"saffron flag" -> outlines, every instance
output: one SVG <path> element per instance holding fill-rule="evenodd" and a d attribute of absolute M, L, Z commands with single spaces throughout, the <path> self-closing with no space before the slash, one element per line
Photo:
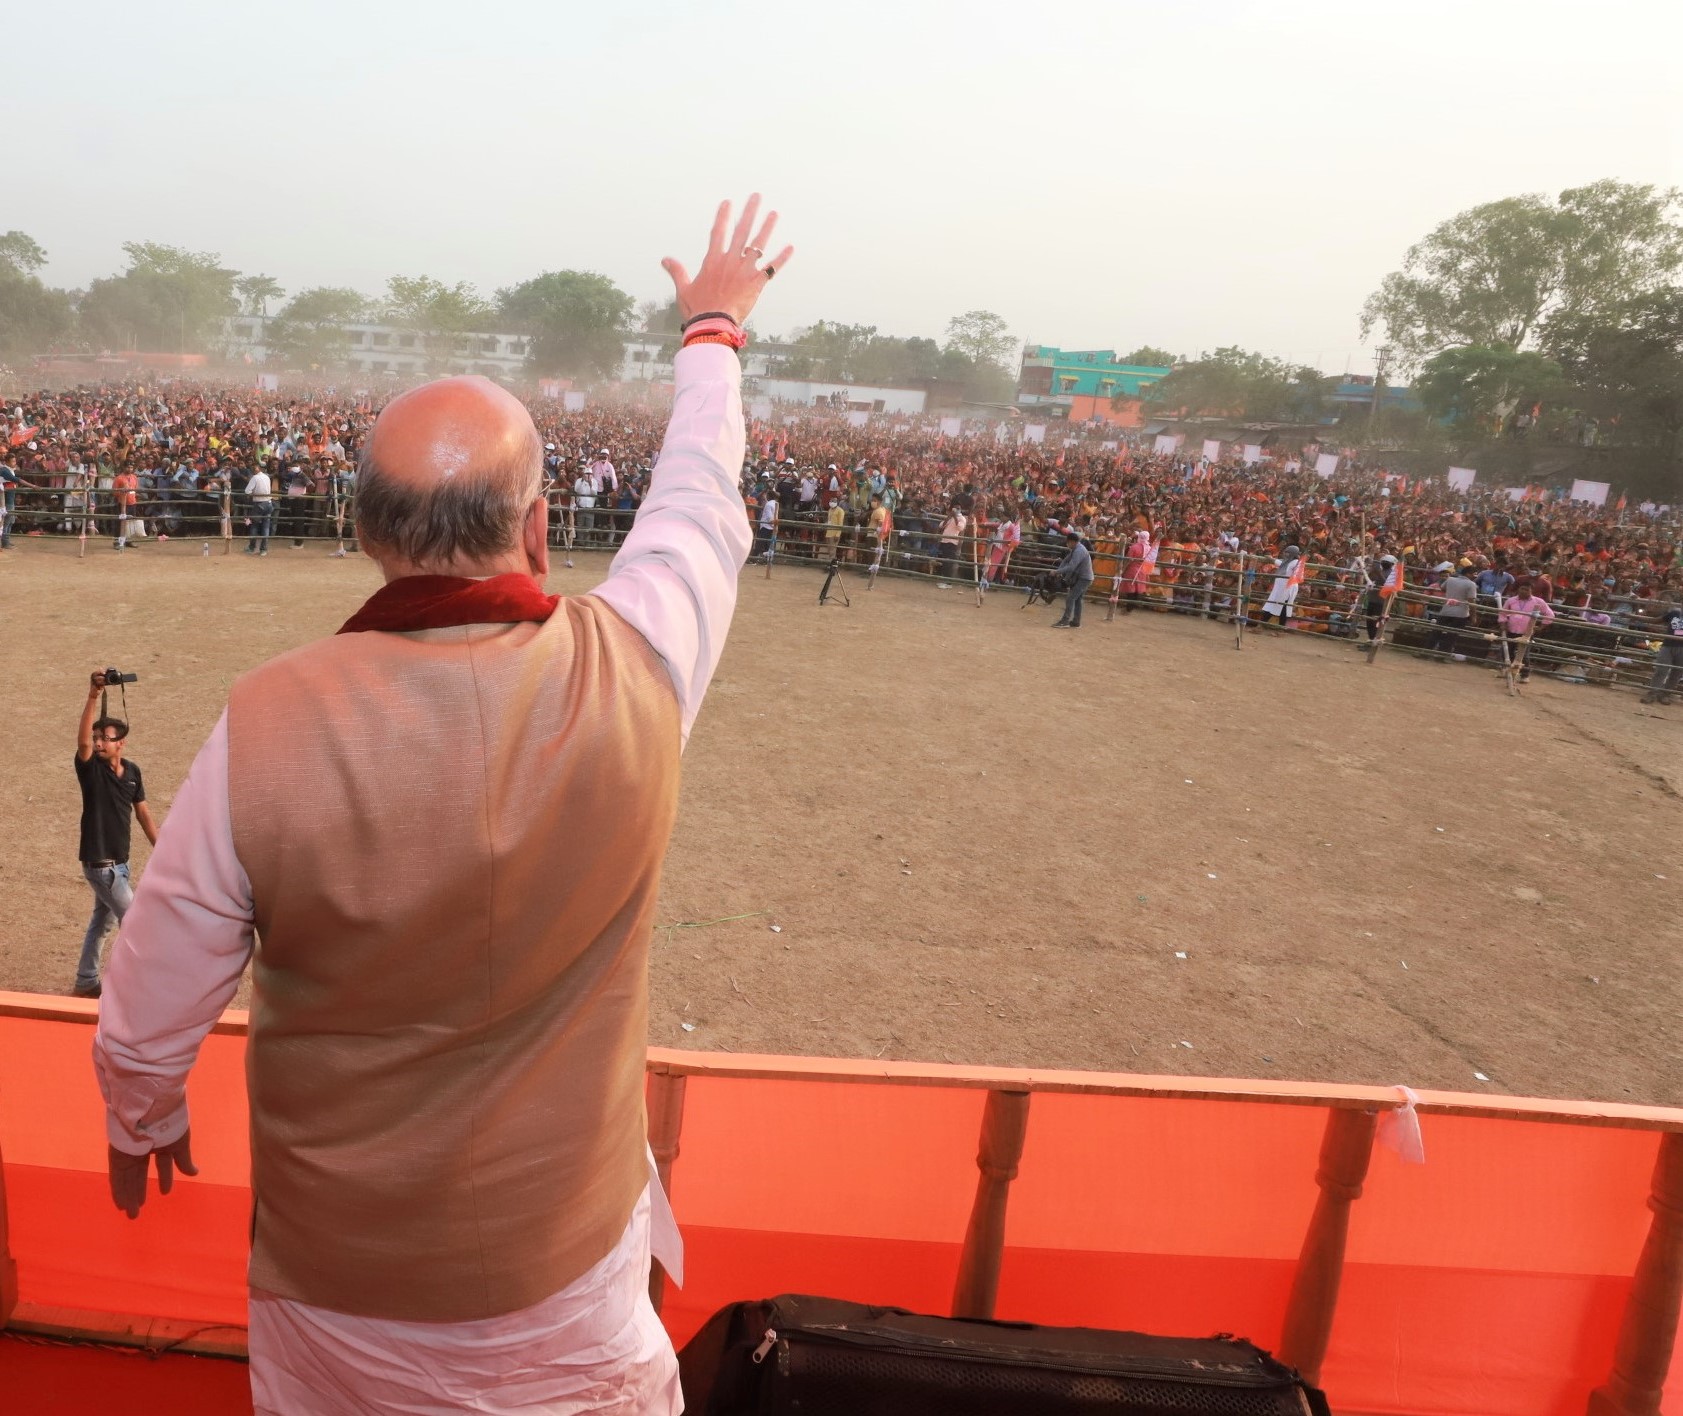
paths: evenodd
<path fill-rule="evenodd" d="M 1403 589 L 1404 581 L 1403 563 L 1399 560 L 1393 567 L 1379 591 L 1382 597 L 1390 597 L 1396 595 Z"/>
<path fill-rule="evenodd" d="M 1287 582 L 1288 590 L 1292 590 L 1301 586 L 1304 580 L 1307 563 L 1307 557 L 1300 554 L 1295 561 Z"/>
<path fill-rule="evenodd" d="M 1143 571 L 1147 577 L 1155 574 L 1157 570 L 1157 564 L 1161 541 L 1149 544 L 1142 562 Z"/>

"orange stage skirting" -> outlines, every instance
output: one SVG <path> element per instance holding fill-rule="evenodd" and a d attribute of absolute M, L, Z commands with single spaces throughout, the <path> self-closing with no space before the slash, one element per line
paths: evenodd
<path fill-rule="evenodd" d="M 680 1146 L 670 1189 L 688 1247 L 688 1289 L 667 1289 L 663 1316 L 680 1345 L 713 1310 L 734 1299 L 806 1291 L 948 1312 L 976 1182 L 977 1139 L 988 1088 L 1033 1092 L 1019 1176 L 1011 1188 L 997 1309 L 998 1317 L 1199 1335 L 1230 1331 L 1277 1348 L 1294 1271 L 1317 1198 L 1316 1165 L 1329 1107 L 1392 1106 L 1396 1096 L 1380 1089 L 1061 1073 L 1043 1074 L 654 1051 L 651 1067 L 687 1074 Z M 1381 1144 L 1350 1217 L 1342 1287 L 1321 1380 L 1340 1412 L 1577 1416 L 1612 1369 L 1615 1338 L 1651 1217 L 1647 1204 L 1662 1133 L 1683 1131 L 1683 1111 L 1425 1093 L 1422 1111 L 1427 1164 L 1407 1166 Z M 129 1223 L 106 1198 L 103 1112 L 89 1062 L 91 1006 L 0 994 L 0 1149 L 22 1303 L 212 1323 L 242 1323 L 248 1213 L 242 1037 L 237 1029 L 210 1037 L 189 1090 L 200 1175 Z M 1673 1361 L 1668 1392 L 1683 1412 L 1683 1359 Z"/>

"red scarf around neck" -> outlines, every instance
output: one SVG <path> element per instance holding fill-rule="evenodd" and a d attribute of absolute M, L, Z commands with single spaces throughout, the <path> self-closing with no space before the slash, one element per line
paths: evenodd
<path fill-rule="evenodd" d="M 508 572 L 481 580 L 445 575 L 402 576 L 379 589 L 337 632 L 341 634 L 369 631 L 400 632 L 468 625 L 547 621 L 559 603 L 559 595 L 547 595 L 529 575 Z"/>

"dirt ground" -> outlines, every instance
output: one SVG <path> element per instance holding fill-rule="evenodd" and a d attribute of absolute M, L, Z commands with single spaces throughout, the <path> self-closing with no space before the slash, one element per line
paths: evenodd
<path fill-rule="evenodd" d="M 655 953 L 651 1042 L 697 1048 L 1381 1083 L 1682 1104 L 1683 710 L 1640 709 L 1634 695 L 1541 682 L 1511 701 L 1490 672 L 1383 652 L 1375 666 L 1343 644 L 1296 638 L 1234 645 L 1231 629 L 1143 613 L 1105 625 L 1101 603 L 1078 633 L 1047 632 L 1053 612 L 921 582 L 851 583 L 852 608 L 818 607 L 816 571 L 746 572 L 736 628 L 687 752 L 682 809 L 668 860 Z M 284 648 L 331 631 L 378 582 L 369 563 L 281 545 L 264 562 L 173 545 L 129 552 L 28 541 L 0 558 L 6 672 L 0 694 L 8 745 L 0 833 L 0 988 L 67 992 L 90 898 L 74 861 L 79 800 L 69 764 L 88 671 L 110 664 L 142 675 L 129 692 L 133 748 L 159 819 L 238 671 Z M 583 556 L 550 587 L 579 593 L 605 574 L 605 557 Z"/>

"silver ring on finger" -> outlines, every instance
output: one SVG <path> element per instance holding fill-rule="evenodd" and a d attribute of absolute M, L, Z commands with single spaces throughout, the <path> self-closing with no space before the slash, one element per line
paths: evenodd
<path fill-rule="evenodd" d="M 765 254 L 764 250 L 750 245 L 743 248 L 742 255 L 748 258 L 757 260 L 763 258 Z"/>

